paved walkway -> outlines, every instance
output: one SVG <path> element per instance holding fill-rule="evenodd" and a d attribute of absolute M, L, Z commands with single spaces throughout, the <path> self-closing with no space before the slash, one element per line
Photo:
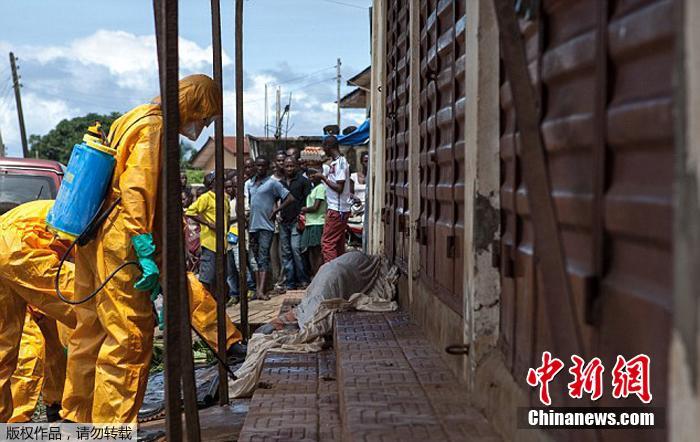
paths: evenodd
<path fill-rule="evenodd" d="M 303 354 L 292 354 L 272 353 L 267 355 L 258 386 L 251 403 L 239 441 L 340 441 L 340 424 L 338 394 L 335 379 L 335 355 L 333 350 L 326 350 L 319 353 Z"/>
<path fill-rule="evenodd" d="M 469 404 L 453 373 L 449 370 L 418 328 L 402 313 L 370 313 L 353 312 L 339 314 L 336 318 L 334 349 L 315 354 L 269 354 L 264 364 L 259 387 L 255 392 L 239 441 L 299 440 L 312 441 L 344 440 L 353 441 L 414 441 L 436 440 L 447 441 L 496 441 L 500 440 L 483 416 Z"/>
<path fill-rule="evenodd" d="M 277 317 L 280 312 L 283 303 L 285 299 L 301 299 L 305 292 L 302 290 L 295 290 L 286 292 L 286 293 L 277 295 L 266 301 L 255 300 L 249 302 L 249 324 L 262 324 L 267 323 Z M 238 304 L 227 308 L 227 312 L 234 323 L 240 324 L 240 305 Z"/>

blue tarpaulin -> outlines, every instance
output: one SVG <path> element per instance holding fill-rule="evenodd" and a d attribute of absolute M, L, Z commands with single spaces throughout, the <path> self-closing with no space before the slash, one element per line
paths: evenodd
<path fill-rule="evenodd" d="M 340 145 L 359 145 L 367 143 L 369 139 L 369 132 L 370 124 L 369 119 L 366 119 L 359 127 L 352 132 L 346 135 L 338 135 L 337 138 Z"/>

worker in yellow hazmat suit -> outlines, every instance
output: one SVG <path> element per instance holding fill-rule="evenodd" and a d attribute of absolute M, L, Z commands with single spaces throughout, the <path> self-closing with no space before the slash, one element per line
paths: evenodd
<path fill-rule="evenodd" d="M 26 316 L 20 345 L 20 349 L 17 367 L 11 378 L 11 387 L 14 410 L 9 422 L 30 422 L 36 408 L 40 394 L 46 407 L 46 412 L 49 423 L 59 419 L 59 413 L 65 379 L 66 359 L 65 348 L 59 337 L 59 329 L 69 330 L 65 326 L 29 307 Z"/>
<path fill-rule="evenodd" d="M 116 163 L 106 201 L 109 205 L 121 196 L 121 201 L 99 229 L 95 240 L 76 250 L 76 297 L 81 298 L 94 291 L 116 267 L 126 261 L 138 260 L 141 269 L 130 266 L 118 273 L 92 301 L 75 307 L 78 323 L 69 341 L 67 378 L 64 391 L 62 417 L 74 422 L 135 423 L 144 396 L 152 350 L 154 322 L 149 294 L 158 287 L 159 273 L 155 258 L 160 251 L 161 216 L 158 212 L 163 120 L 160 104 L 157 98 L 154 103 L 142 105 L 126 113 L 112 124 L 108 138 L 109 145 L 116 150 Z M 180 80 L 179 89 L 180 133 L 194 140 L 214 117 L 221 114 L 221 90 L 212 79 L 204 75 L 192 75 Z"/>
<path fill-rule="evenodd" d="M 71 329 L 33 310 L 29 307 L 26 316 L 21 341 L 17 367 L 11 378 L 11 387 L 14 410 L 8 422 L 29 422 L 34 414 L 41 393 L 49 422 L 57 420 L 64 386 L 66 362 L 65 345 Z M 213 297 L 204 287 L 194 274 L 188 273 L 188 287 L 192 324 L 212 348 L 217 349 L 216 302 Z M 229 350 L 242 340 L 242 336 L 228 316 L 226 322 L 227 335 L 226 342 Z M 72 263 L 65 262 L 63 272 L 72 271 Z"/>
<path fill-rule="evenodd" d="M 37 308 L 43 313 L 71 328 L 76 327 L 76 316 L 71 306 L 59 300 L 54 292 L 54 283 L 60 257 L 67 250 L 67 244 L 56 238 L 46 228 L 45 218 L 54 201 L 33 201 L 19 206 L 0 216 L 0 305 L 2 309 L 0 316 L 0 422 L 7 422 L 13 414 L 13 397 L 11 389 L 11 378 L 17 366 L 21 338 L 28 305 Z M 59 284 L 62 291 L 67 294 L 72 295 L 74 283 L 72 272 L 62 272 Z"/>
<path fill-rule="evenodd" d="M 14 410 L 9 422 L 29 422 L 35 411 L 40 392 L 47 407 L 47 416 L 50 422 L 58 419 L 66 373 L 66 363 L 65 344 L 71 330 L 47 317 L 29 307 L 24 325 L 17 368 L 12 376 L 12 394 Z M 216 301 L 193 273 L 188 273 L 187 277 L 192 325 L 213 349 L 217 349 Z M 243 339 L 230 318 L 226 317 L 227 340 L 227 349 L 231 349 Z M 73 272 L 73 263 L 65 262 L 62 272 Z"/>
<path fill-rule="evenodd" d="M 217 339 L 217 319 L 216 310 L 217 304 L 212 294 L 208 292 L 204 286 L 194 274 L 190 272 L 187 275 L 192 327 L 196 329 L 213 349 L 218 350 Z M 228 316 L 226 316 L 226 346 L 227 350 L 231 350 L 242 341 L 242 336 Z"/>

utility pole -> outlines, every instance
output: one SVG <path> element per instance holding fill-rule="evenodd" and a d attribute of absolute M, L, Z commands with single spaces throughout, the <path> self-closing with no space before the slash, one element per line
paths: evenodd
<path fill-rule="evenodd" d="M 337 106 L 337 124 L 340 131 L 341 120 L 340 105 L 340 100 L 341 78 L 341 60 L 339 57 L 337 60 L 337 64 L 336 68 L 337 72 L 337 102 L 336 100 Z"/>
<path fill-rule="evenodd" d="M 279 138 L 281 133 L 281 124 L 280 120 L 281 114 L 281 90 L 278 85 L 276 92 L 276 109 L 275 128 L 276 126 L 275 134 L 275 138 Z"/>
<path fill-rule="evenodd" d="M 268 136 L 268 85 L 266 82 L 265 87 L 265 100 L 264 107 L 265 105 L 264 118 L 265 122 L 264 123 L 264 131 L 266 139 Z"/>
<path fill-rule="evenodd" d="M 0 130 L 0 157 L 5 157 L 6 155 L 5 146 L 2 139 L 2 134 Z"/>
<path fill-rule="evenodd" d="M 287 142 L 289 127 L 289 120 L 291 111 L 292 93 L 291 91 L 289 94 L 289 100 L 288 104 L 285 109 L 286 113 L 286 118 L 285 139 L 285 150 L 287 147 Z"/>
<path fill-rule="evenodd" d="M 25 127 L 20 94 L 20 88 L 19 77 L 17 73 L 16 59 L 13 53 L 11 51 L 9 55 L 12 73 L 13 85 L 15 93 L 16 105 L 18 115 L 21 139 L 23 151 L 23 157 L 28 159 L 29 155 L 28 146 Z"/>

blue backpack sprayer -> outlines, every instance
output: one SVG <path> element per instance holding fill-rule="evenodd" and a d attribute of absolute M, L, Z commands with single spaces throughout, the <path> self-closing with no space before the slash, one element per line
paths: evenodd
<path fill-rule="evenodd" d="M 62 239 L 72 241 L 70 246 L 61 259 L 55 280 L 55 288 L 57 295 L 62 301 L 72 305 L 78 305 L 90 300 L 122 269 L 129 265 L 138 265 L 137 261 L 128 261 L 117 267 L 95 291 L 83 299 L 76 301 L 65 298 L 59 289 L 59 279 L 63 264 L 76 244 L 85 245 L 91 240 L 99 227 L 120 201 L 119 197 L 105 210 L 101 212 L 114 169 L 116 149 L 110 147 L 98 121 L 84 135 L 82 143 L 74 145 L 63 180 L 54 204 L 46 219 L 48 229 Z"/>

